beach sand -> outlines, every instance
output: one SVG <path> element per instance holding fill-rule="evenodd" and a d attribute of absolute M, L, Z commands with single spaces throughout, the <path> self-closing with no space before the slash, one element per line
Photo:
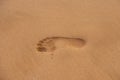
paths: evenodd
<path fill-rule="evenodd" d="M 0 80 L 120 80 L 120 2 L 117 0 L 5 0 L 1 0 L 0 3 Z M 51 37 L 58 37 L 57 44 L 51 48 L 51 44 L 53 45 L 54 41 L 50 44 L 46 44 L 48 50 L 43 50 L 43 52 L 38 50 L 38 46 L 39 42 L 45 39 Z M 68 38 L 72 39 L 76 39 L 76 38 L 84 40 L 85 44 L 81 46 L 76 47 L 76 43 L 80 45 L 83 43 L 75 40 L 69 41 Z M 63 47 L 59 47 L 60 44 Z"/>

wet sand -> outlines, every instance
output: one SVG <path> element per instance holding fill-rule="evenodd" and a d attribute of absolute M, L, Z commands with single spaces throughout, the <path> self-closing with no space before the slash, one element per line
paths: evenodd
<path fill-rule="evenodd" d="M 0 80 L 120 80 L 120 10 L 119 12 L 120 6 L 120 2 L 117 0 L 91 0 L 93 1 L 87 0 L 82 1 L 80 0 L 25 0 L 5 0 L 0 2 Z M 78 47 L 77 49 L 72 47 L 68 47 L 63 45 L 63 47 L 51 52 L 41 52 L 37 50 L 37 44 L 42 40 L 48 37 L 54 37 L 54 36 L 58 37 L 71 38 L 75 39 L 76 38 L 83 39 L 85 42 L 84 46 Z M 66 45 L 67 40 L 62 42 Z M 71 42 L 68 41 L 70 45 Z"/>

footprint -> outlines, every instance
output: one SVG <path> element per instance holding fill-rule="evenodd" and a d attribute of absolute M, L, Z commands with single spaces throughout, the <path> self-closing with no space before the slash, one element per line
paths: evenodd
<path fill-rule="evenodd" d="M 61 37 L 48 37 L 38 42 L 37 46 L 37 50 L 40 52 L 52 52 L 58 49 L 67 47 L 70 48 L 78 48 L 78 49 L 82 47 L 85 43 L 85 41 L 84 40 L 79 38 L 75 38 Z"/>

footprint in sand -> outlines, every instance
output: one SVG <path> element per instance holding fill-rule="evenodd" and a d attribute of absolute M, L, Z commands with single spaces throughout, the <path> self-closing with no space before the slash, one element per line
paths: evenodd
<path fill-rule="evenodd" d="M 37 50 L 40 52 L 52 52 L 58 49 L 67 47 L 72 48 L 82 48 L 80 47 L 84 46 L 85 42 L 83 39 L 77 38 L 61 37 L 48 37 L 38 42 L 37 46 Z"/>

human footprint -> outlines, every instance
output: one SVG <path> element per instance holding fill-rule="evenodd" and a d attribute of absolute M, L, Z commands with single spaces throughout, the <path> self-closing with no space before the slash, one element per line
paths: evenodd
<path fill-rule="evenodd" d="M 38 42 L 37 46 L 37 50 L 40 52 L 52 52 L 56 50 L 57 49 L 68 47 L 71 48 L 81 48 L 85 43 L 85 41 L 83 39 L 77 38 L 61 37 L 48 37 Z"/>

